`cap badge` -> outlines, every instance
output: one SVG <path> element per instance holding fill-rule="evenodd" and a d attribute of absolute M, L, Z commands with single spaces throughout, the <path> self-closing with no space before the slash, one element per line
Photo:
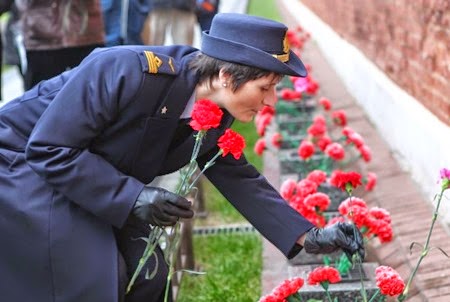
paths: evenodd
<path fill-rule="evenodd" d="M 289 60 L 289 54 L 290 48 L 289 43 L 287 37 L 287 32 L 286 32 L 282 42 L 283 44 L 283 54 L 272 54 L 273 57 L 284 63 L 288 62 Z"/>

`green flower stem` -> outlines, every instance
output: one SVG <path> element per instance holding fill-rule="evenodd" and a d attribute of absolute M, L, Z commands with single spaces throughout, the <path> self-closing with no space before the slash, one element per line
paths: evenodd
<path fill-rule="evenodd" d="M 159 228 L 155 228 L 150 234 L 146 241 L 148 241 L 147 242 L 143 255 L 139 260 L 138 265 L 127 287 L 126 293 L 129 293 L 140 272 L 144 267 L 146 263 L 149 258 L 154 252 L 155 249 L 158 244 L 159 239 L 163 233 L 163 229 Z"/>
<path fill-rule="evenodd" d="M 433 229 L 438 216 L 438 213 L 443 194 L 446 188 L 444 186 L 438 196 L 438 200 L 437 203 L 432 219 L 432 221 L 425 244 L 422 250 L 421 254 L 415 267 L 411 275 L 410 276 L 403 292 L 399 297 L 398 300 L 401 301 L 405 300 L 408 294 L 409 289 L 413 280 L 422 261 L 425 258 L 429 251 L 429 245 Z"/>
<path fill-rule="evenodd" d="M 174 227 L 173 235 L 171 236 L 168 248 L 167 262 L 169 267 L 169 271 L 167 276 L 166 283 L 164 299 L 164 302 L 168 302 L 169 290 L 173 276 L 176 273 L 175 268 L 177 253 L 178 247 L 181 237 L 180 226 L 180 222 L 178 221 Z"/>
<path fill-rule="evenodd" d="M 197 167 L 196 164 L 196 158 L 198 157 L 204 136 L 206 135 L 206 130 L 201 130 L 203 131 L 199 131 L 195 137 L 195 142 L 193 150 L 190 161 L 185 171 L 182 176 L 181 180 L 181 184 L 178 188 L 177 192 L 176 193 L 183 196 L 188 193 L 188 189 L 186 186 L 194 173 Z"/>
<path fill-rule="evenodd" d="M 326 291 L 327 298 L 328 298 L 330 302 L 333 302 L 333 300 L 330 293 L 328 289 Z"/>
<path fill-rule="evenodd" d="M 360 275 L 361 293 L 363 300 L 363 302 L 367 302 L 367 293 L 364 284 L 363 276 L 362 271 L 363 269 L 362 264 L 362 260 L 359 254 L 357 252 L 356 254 L 356 261 L 358 265 L 359 275 Z M 348 193 L 349 197 L 350 209 L 349 216 L 352 220 L 353 217 L 352 202 L 352 194 L 353 188 L 351 184 L 347 183 L 346 186 L 346 192 Z M 354 238 L 356 238 L 357 231 L 357 227 L 351 219 L 353 227 Z"/>
<path fill-rule="evenodd" d="M 215 161 L 223 152 L 223 151 L 221 148 L 218 153 L 210 160 L 206 163 L 204 167 L 201 171 L 192 182 L 187 190 L 190 191 L 198 180 L 201 175 L 209 168 L 213 165 L 214 165 Z"/>
<path fill-rule="evenodd" d="M 299 293 L 296 293 L 287 297 L 286 298 L 287 301 L 290 302 L 301 302 L 303 301 Z"/>
<path fill-rule="evenodd" d="M 180 228 L 180 222 L 178 221 L 173 227 L 171 234 L 168 238 L 166 243 L 167 245 L 164 254 L 165 261 L 167 262 L 169 269 L 165 292 L 164 301 L 167 301 L 168 297 L 170 282 L 175 272 L 175 268 L 176 256 L 181 235 L 179 230 Z M 197 133 L 191 158 L 184 172 L 181 176 L 181 181 L 175 192 L 177 194 L 183 196 L 187 195 L 192 187 L 192 185 L 189 185 L 189 181 L 192 177 L 197 167 L 196 162 L 204 136 L 206 135 L 206 131 L 202 130 Z M 155 252 L 155 248 L 158 246 L 160 238 L 165 232 L 165 227 L 161 227 L 155 226 L 147 238 L 144 239 L 147 243 L 142 256 L 139 260 L 138 265 L 127 287 L 127 293 L 129 293 L 140 272 L 144 267 L 147 261 Z"/>
<path fill-rule="evenodd" d="M 378 288 L 369 301 L 370 302 L 376 301 L 375 300 L 375 299 L 380 293 L 380 289 Z"/>
<path fill-rule="evenodd" d="M 198 157 L 204 136 L 206 135 L 206 130 L 202 130 L 197 133 L 195 142 L 192 154 L 191 159 L 182 178 L 181 182 L 175 193 L 182 196 L 186 196 L 190 191 L 193 187 L 201 175 L 207 168 L 214 163 L 209 163 L 216 159 L 218 155 L 217 155 L 210 161 L 206 164 L 203 170 L 198 174 L 194 180 L 190 182 L 197 168 L 196 159 Z M 175 268 L 178 248 L 181 237 L 180 227 L 180 223 L 181 222 L 177 221 L 173 228 L 172 232 L 167 243 L 168 245 L 166 248 L 165 256 L 169 269 L 168 275 L 167 275 L 164 299 L 164 302 L 168 302 L 169 290 L 173 276 L 176 273 Z"/>
<path fill-rule="evenodd" d="M 360 275 L 361 293 L 362 297 L 364 302 L 367 302 L 367 293 L 364 285 L 363 274 L 362 270 L 363 270 L 362 260 L 359 254 L 357 252 L 355 257 L 358 265 L 359 275 Z M 356 233 L 356 227 L 354 224 L 354 230 Z"/>

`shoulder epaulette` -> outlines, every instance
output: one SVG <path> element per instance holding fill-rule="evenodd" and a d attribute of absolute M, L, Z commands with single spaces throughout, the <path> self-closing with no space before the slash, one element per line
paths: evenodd
<path fill-rule="evenodd" d="M 141 54 L 141 60 L 143 64 L 143 71 L 152 74 L 163 74 L 174 75 L 178 74 L 179 68 L 179 63 L 175 61 L 172 57 L 158 53 L 155 53 L 151 51 L 145 50 Z"/>

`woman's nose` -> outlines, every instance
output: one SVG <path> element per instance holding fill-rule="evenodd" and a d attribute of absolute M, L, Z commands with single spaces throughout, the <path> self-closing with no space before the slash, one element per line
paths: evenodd
<path fill-rule="evenodd" d="M 274 88 L 269 90 L 263 101 L 263 104 L 267 106 L 274 107 L 277 101 L 276 91 L 275 86 Z"/>

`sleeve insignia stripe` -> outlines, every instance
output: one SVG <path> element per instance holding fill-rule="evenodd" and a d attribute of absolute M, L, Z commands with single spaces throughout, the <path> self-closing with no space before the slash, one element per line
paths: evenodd
<path fill-rule="evenodd" d="M 175 74 L 175 67 L 174 69 L 172 58 L 169 58 L 169 59 L 168 63 L 173 73 L 174 72 Z"/>
<path fill-rule="evenodd" d="M 148 64 L 149 68 L 149 73 L 153 73 L 154 74 L 158 73 L 159 66 L 160 67 L 163 63 L 163 62 L 158 56 L 154 55 L 154 53 L 150 51 L 144 51 Z M 173 66 L 171 66 L 171 67 L 173 71 Z"/>

